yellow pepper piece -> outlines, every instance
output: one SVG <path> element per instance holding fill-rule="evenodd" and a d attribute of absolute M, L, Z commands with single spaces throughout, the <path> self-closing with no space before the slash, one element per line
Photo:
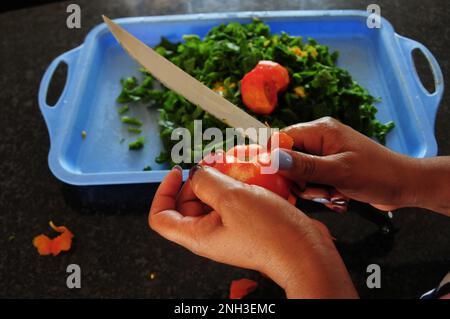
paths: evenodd
<path fill-rule="evenodd" d="M 300 86 L 294 88 L 294 91 L 296 95 L 302 98 L 306 97 L 306 93 L 304 87 Z"/>

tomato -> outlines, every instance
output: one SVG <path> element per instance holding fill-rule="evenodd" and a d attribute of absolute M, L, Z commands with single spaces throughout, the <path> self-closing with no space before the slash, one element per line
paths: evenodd
<path fill-rule="evenodd" d="M 290 196 L 289 185 L 289 181 L 284 177 L 278 174 L 262 174 L 261 168 L 265 165 L 270 165 L 270 154 L 263 148 L 259 145 L 255 144 L 249 145 L 239 145 L 234 147 L 225 153 L 221 152 L 216 154 L 206 156 L 200 164 L 211 166 L 218 170 L 222 173 L 242 182 L 252 185 L 257 185 L 265 188 L 273 192 L 286 199 Z M 241 158 L 236 158 L 239 154 Z"/>
<path fill-rule="evenodd" d="M 234 147 L 227 151 L 226 155 L 235 156 L 238 160 L 243 161 L 249 161 L 253 159 L 256 156 L 264 152 L 266 152 L 265 151 L 261 145 L 257 144 L 252 144 L 248 145 L 238 145 Z"/>
<path fill-rule="evenodd" d="M 277 92 L 275 83 L 267 78 L 264 73 L 258 71 L 255 69 L 245 75 L 241 83 L 241 91 L 243 102 L 249 109 L 258 114 L 271 114 L 277 105 Z"/>
<path fill-rule="evenodd" d="M 288 72 L 286 68 L 275 62 L 271 61 L 261 61 L 257 64 L 256 69 L 263 71 L 270 79 L 270 80 L 274 82 L 276 86 L 277 93 L 279 93 L 287 88 L 290 81 Z"/>
<path fill-rule="evenodd" d="M 277 104 L 278 98 L 277 94 L 286 89 L 289 83 L 289 74 L 286 68 L 275 62 L 269 61 L 260 61 L 255 68 L 245 75 L 241 82 L 241 93 L 243 102 L 249 109 L 258 114 L 268 115 L 273 112 Z"/>

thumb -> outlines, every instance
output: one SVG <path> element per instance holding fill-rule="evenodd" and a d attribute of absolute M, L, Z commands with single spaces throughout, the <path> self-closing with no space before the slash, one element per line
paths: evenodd
<path fill-rule="evenodd" d="M 246 195 L 251 197 L 252 193 L 248 193 L 243 183 L 222 173 L 216 169 L 208 166 L 198 166 L 198 165 L 190 170 L 190 180 L 193 191 L 198 198 L 204 203 L 215 210 L 220 214 L 226 213 L 226 210 L 222 209 L 223 204 L 230 204 L 230 197 L 226 195 L 235 190 L 239 190 L 241 192 L 247 192 Z"/>
<path fill-rule="evenodd" d="M 284 176 L 296 182 L 303 181 L 336 186 L 346 177 L 346 169 L 342 159 L 342 154 L 338 154 L 325 156 L 317 156 L 294 151 L 286 149 L 275 149 L 272 154 L 272 158 L 274 159 L 278 158 L 279 164 L 279 173 Z"/>

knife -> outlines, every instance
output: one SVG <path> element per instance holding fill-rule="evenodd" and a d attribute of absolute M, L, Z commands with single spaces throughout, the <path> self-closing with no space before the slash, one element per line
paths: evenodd
<path fill-rule="evenodd" d="M 132 57 L 165 86 L 179 94 L 195 105 L 197 105 L 207 112 L 226 124 L 231 127 L 243 129 L 244 131 L 250 128 L 255 128 L 257 135 L 260 128 L 269 129 L 266 125 L 227 100 L 187 73 L 119 26 L 112 21 L 107 17 L 102 15 L 104 21 L 113 35 L 120 44 L 128 53 Z M 270 136 L 270 131 L 266 133 Z"/>
<path fill-rule="evenodd" d="M 260 121 L 250 115 L 215 92 L 168 60 L 105 16 L 102 15 L 104 21 L 113 35 L 119 43 L 128 53 L 132 57 L 165 86 L 179 94 L 195 105 L 197 105 L 201 108 L 229 126 L 245 130 L 252 128 L 257 129 L 255 134 L 259 135 L 259 129 L 268 129 L 266 137 L 270 137 L 273 130 Z M 347 206 L 348 202 L 344 204 Z"/>

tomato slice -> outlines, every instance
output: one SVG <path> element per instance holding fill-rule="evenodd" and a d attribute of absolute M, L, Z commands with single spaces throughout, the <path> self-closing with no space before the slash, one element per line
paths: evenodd
<path fill-rule="evenodd" d="M 245 75 L 241 83 L 241 91 L 243 102 L 249 109 L 258 114 L 270 114 L 275 109 L 277 102 L 277 90 L 275 82 L 271 81 L 264 72 L 254 69 Z"/>

